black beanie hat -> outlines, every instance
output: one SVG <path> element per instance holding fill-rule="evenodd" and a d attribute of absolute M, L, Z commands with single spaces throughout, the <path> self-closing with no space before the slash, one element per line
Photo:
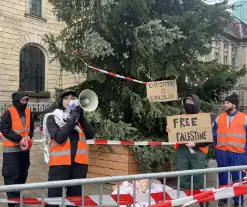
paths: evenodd
<path fill-rule="evenodd" d="M 239 105 L 239 99 L 237 94 L 235 93 L 231 94 L 231 95 L 226 97 L 225 100 L 226 101 L 227 101 L 237 106 Z"/>
<path fill-rule="evenodd" d="M 17 91 L 13 93 L 12 96 L 12 100 L 15 101 L 20 101 L 24 96 L 28 96 L 28 93 L 24 91 Z"/>

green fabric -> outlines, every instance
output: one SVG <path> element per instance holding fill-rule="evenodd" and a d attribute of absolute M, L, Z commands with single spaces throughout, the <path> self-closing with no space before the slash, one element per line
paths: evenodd
<path fill-rule="evenodd" d="M 176 153 L 177 157 L 177 170 L 179 171 L 186 170 L 199 169 L 203 169 L 207 168 L 207 155 L 200 150 L 196 148 L 193 148 L 196 153 L 197 154 L 192 154 L 186 146 L 180 146 Z M 204 188 L 204 176 L 203 174 L 201 175 L 194 175 L 193 178 L 193 189 L 200 189 Z M 180 179 L 180 190 L 190 190 L 191 188 L 191 176 L 181 176 Z"/>

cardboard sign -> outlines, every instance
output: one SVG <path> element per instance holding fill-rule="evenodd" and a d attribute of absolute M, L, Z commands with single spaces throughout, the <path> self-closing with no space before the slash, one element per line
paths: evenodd
<path fill-rule="evenodd" d="M 213 142 L 212 127 L 211 121 L 211 117 L 209 113 L 200 113 L 198 114 L 190 114 L 174 116 L 167 117 L 167 122 L 169 130 L 170 130 L 168 135 L 169 141 L 170 142 L 177 142 L 175 143 L 182 142 L 193 142 L 198 143 L 209 142 Z"/>
<path fill-rule="evenodd" d="M 164 102 L 176 100 L 178 99 L 177 88 L 176 80 L 163 80 L 165 81 L 149 82 L 146 87 L 147 89 L 147 98 L 148 98 L 150 102 Z"/>

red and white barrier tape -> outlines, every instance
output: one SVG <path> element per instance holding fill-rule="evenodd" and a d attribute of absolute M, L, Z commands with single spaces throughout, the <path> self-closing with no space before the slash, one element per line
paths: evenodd
<path fill-rule="evenodd" d="M 149 83 L 147 82 L 146 82 L 138 80 L 128 77 L 123 76 L 110 72 L 109 72 L 105 70 L 100 69 L 93 66 L 88 65 L 82 58 L 79 58 L 86 66 L 87 67 L 99 72 L 106 74 L 110 76 L 126 80 L 139 83 L 142 84 L 148 85 L 147 84 Z"/>
<path fill-rule="evenodd" d="M 105 140 L 97 140 L 91 139 L 93 140 L 87 140 L 87 144 L 92 145 L 117 145 L 136 146 L 160 146 L 164 145 L 168 146 L 169 145 L 173 145 L 177 143 L 161 142 L 152 142 L 144 141 L 140 142 L 128 141 L 123 141 Z M 41 132 L 42 128 L 36 127 L 36 131 L 35 129 L 36 133 L 38 128 Z M 0 133 L 0 138 L 4 137 L 3 136 L 1 132 Z M 41 139 L 39 140 L 35 140 L 42 142 L 43 140 Z"/>
<path fill-rule="evenodd" d="M 122 141 L 106 140 L 100 140 L 90 139 L 92 140 L 87 140 L 87 144 L 92 145 L 129 145 L 150 146 L 154 146 L 169 145 L 173 145 L 177 143 L 160 142 L 149 142 L 145 141 L 141 142 L 127 141 Z M 35 132 L 40 131 L 42 131 L 42 127 L 35 127 Z M 4 137 L 3 136 L 1 132 L 0 133 L 0 138 Z"/>
<path fill-rule="evenodd" d="M 112 140 L 90 139 L 92 140 L 87 140 L 87 144 L 92 145 L 128 145 L 145 146 L 151 146 L 172 145 L 176 144 L 177 143 L 166 142 L 162 142 L 138 141 L 139 142 L 131 141 L 118 141 Z M 43 127 L 41 126 L 35 126 L 34 132 L 43 132 Z M 1 133 L 0 135 L 1 137 Z"/>
<path fill-rule="evenodd" d="M 100 202 L 101 198 L 99 195 L 94 195 L 92 196 L 85 196 L 84 199 L 84 205 L 87 206 L 100 206 L 100 203 L 101 203 L 102 206 L 116 206 L 117 204 L 117 195 L 102 195 L 102 201 Z M 79 206 L 82 204 L 82 200 L 80 196 L 76 197 L 65 197 L 64 202 L 65 205 L 75 206 Z M 126 205 L 133 204 L 133 199 L 132 195 L 128 194 L 123 194 L 119 196 L 120 200 L 120 205 Z M 59 198 L 45 198 L 44 201 L 45 205 L 49 204 L 50 205 L 61 205 L 62 203 L 62 199 L 61 197 Z M 41 199 L 42 198 L 23 198 L 23 204 L 27 204 L 38 205 L 42 204 Z M 15 199 L 11 198 L 13 199 L 0 199 L 0 203 L 20 203 L 20 199 L 19 198 Z M 147 194 L 141 194 L 136 197 L 136 202 L 143 202 L 147 201 L 148 203 Z"/>
<path fill-rule="evenodd" d="M 92 145 L 131 145 L 148 146 L 154 146 L 169 145 L 173 145 L 177 143 L 164 142 L 140 141 L 137 142 L 133 141 L 118 141 L 112 140 L 90 139 L 92 140 L 87 140 L 87 144 Z M 43 132 L 43 127 L 41 126 L 35 126 L 34 132 Z M 3 134 L 0 134 L 0 138 L 2 135 Z"/>
<path fill-rule="evenodd" d="M 195 203 L 202 203 L 210 201 L 214 201 L 222 199 L 231 198 L 233 197 L 242 195 L 247 194 L 247 185 L 245 184 L 246 185 L 228 187 L 224 187 L 220 189 L 214 189 L 197 194 L 190 196 L 168 201 L 166 201 L 162 203 L 151 205 L 149 206 L 152 207 L 166 207 L 181 206 L 185 207 Z"/>
<path fill-rule="evenodd" d="M 173 145 L 177 143 L 163 142 L 157 142 L 141 141 L 136 142 L 132 141 L 122 141 L 106 140 L 95 140 L 91 139 L 93 140 L 87 140 L 87 144 L 92 145 L 133 145 L 138 146 L 136 145 L 143 146 L 154 146 L 169 145 Z"/>
<path fill-rule="evenodd" d="M 41 126 L 35 126 L 34 128 L 34 132 L 43 132 L 43 127 Z"/>
<path fill-rule="evenodd" d="M 177 196 L 178 194 L 176 190 L 172 191 L 167 191 L 165 194 L 165 198 L 166 202 L 158 204 L 152 205 L 152 207 L 169 207 L 188 204 L 187 205 L 193 202 L 202 202 L 211 201 L 247 194 L 247 182 L 243 182 L 239 187 L 239 183 L 235 183 L 219 189 L 211 188 L 206 189 L 206 191 L 200 190 L 193 190 L 193 196 L 191 196 L 191 191 L 185 191 L 187 192 L 180 191 L 179 199 Z M 117 206 L 118 197 L 116 193 L 111 195 L 96 195 L 84 196 L 84 206 L 99 206 L 100 204 L 103 206 Z M 74 196 L 72 197 L 65 197 L 64 201 L 65 205 L 78 206 L 82 204 L 82 196 Z M 133 196 L 130 194 L 119 194 L 119 205 L 129 205 L 133 204 L 134 200 Z M 60 197 L 55 198 L 44 198 L 44 204 L 55 205 L 61 205 L 64 200 Z M 158 192 L 156 193 L 151 193 L 151 203 L 159 202 L 164 200 L 164 192 Z M 42 198 L 23 198 L 23 204 L 29 204 L 38 205 L 42 204 Z M 148 203 L 149 199 L 147 194 L 143 193 L 141 194 L 137 194 L 135 200 L 136 203 Z M 0 199 L 0 203 L 20 203 L 20 198 L 10 198 L 8 199 Z"/>

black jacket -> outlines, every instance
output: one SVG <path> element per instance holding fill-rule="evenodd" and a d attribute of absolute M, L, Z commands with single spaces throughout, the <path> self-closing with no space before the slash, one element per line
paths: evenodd
<path fill-rule="evenodd" d="M 197 114 L 200 113 L 201 107 L 201 105 L 200 100 L 198 96 L 194 94 L 192 94 L 188 95 L 192 97 L 194 101 L 193 114 Z M 196 143 L 196 147 L 204 147 L 209 145 L 211 143 Z M 185 103 L 186 97 L 183 102 L 185 106 Z M 186 109 L 185 110 L 186 112 Z"/>
<path fill-rule="evenodd" d="M 48 131 L 52 139 L 53 139 L 59 144 L 63 144 L 69 137 L 71 144 L 71 155 L 72 163 L 75 158 L 76 153 L 77 149 L 77 145 L 79 140 L 79 134 L 74 128 L 76 124 L 73 120 L 69 119 L 67 123 L 65 124 L 63 128 L 60 128 L 55 121 L 54 116 L 55 115 L 50 115 L 47 119 L 47 125 Z M 83 127 L 86 138 L 87 139 L 93 139 L 95 134 L 95 132 L 87 121 L 83 113 L 84 112 L 81 112 L 80 119 L 78 120 L 82 127 Z"/>
<path fill-rule="evenodd" d="M 8 110 L 6 110 L 3 115 L 1 121 L 1 131 L 5 138 L 9 139 L 9 140 L 17 143 L 21 141 L 22 137 L 12 130 L 11 129 L 12 125 L 12 121 L 10 111 Z M 34 134 L 34 121 L 31 112 L 30 129 L 29 137 L 32 139 Z M 26 117 L 25 112 L 16 108 L 20 117 Z"/>

